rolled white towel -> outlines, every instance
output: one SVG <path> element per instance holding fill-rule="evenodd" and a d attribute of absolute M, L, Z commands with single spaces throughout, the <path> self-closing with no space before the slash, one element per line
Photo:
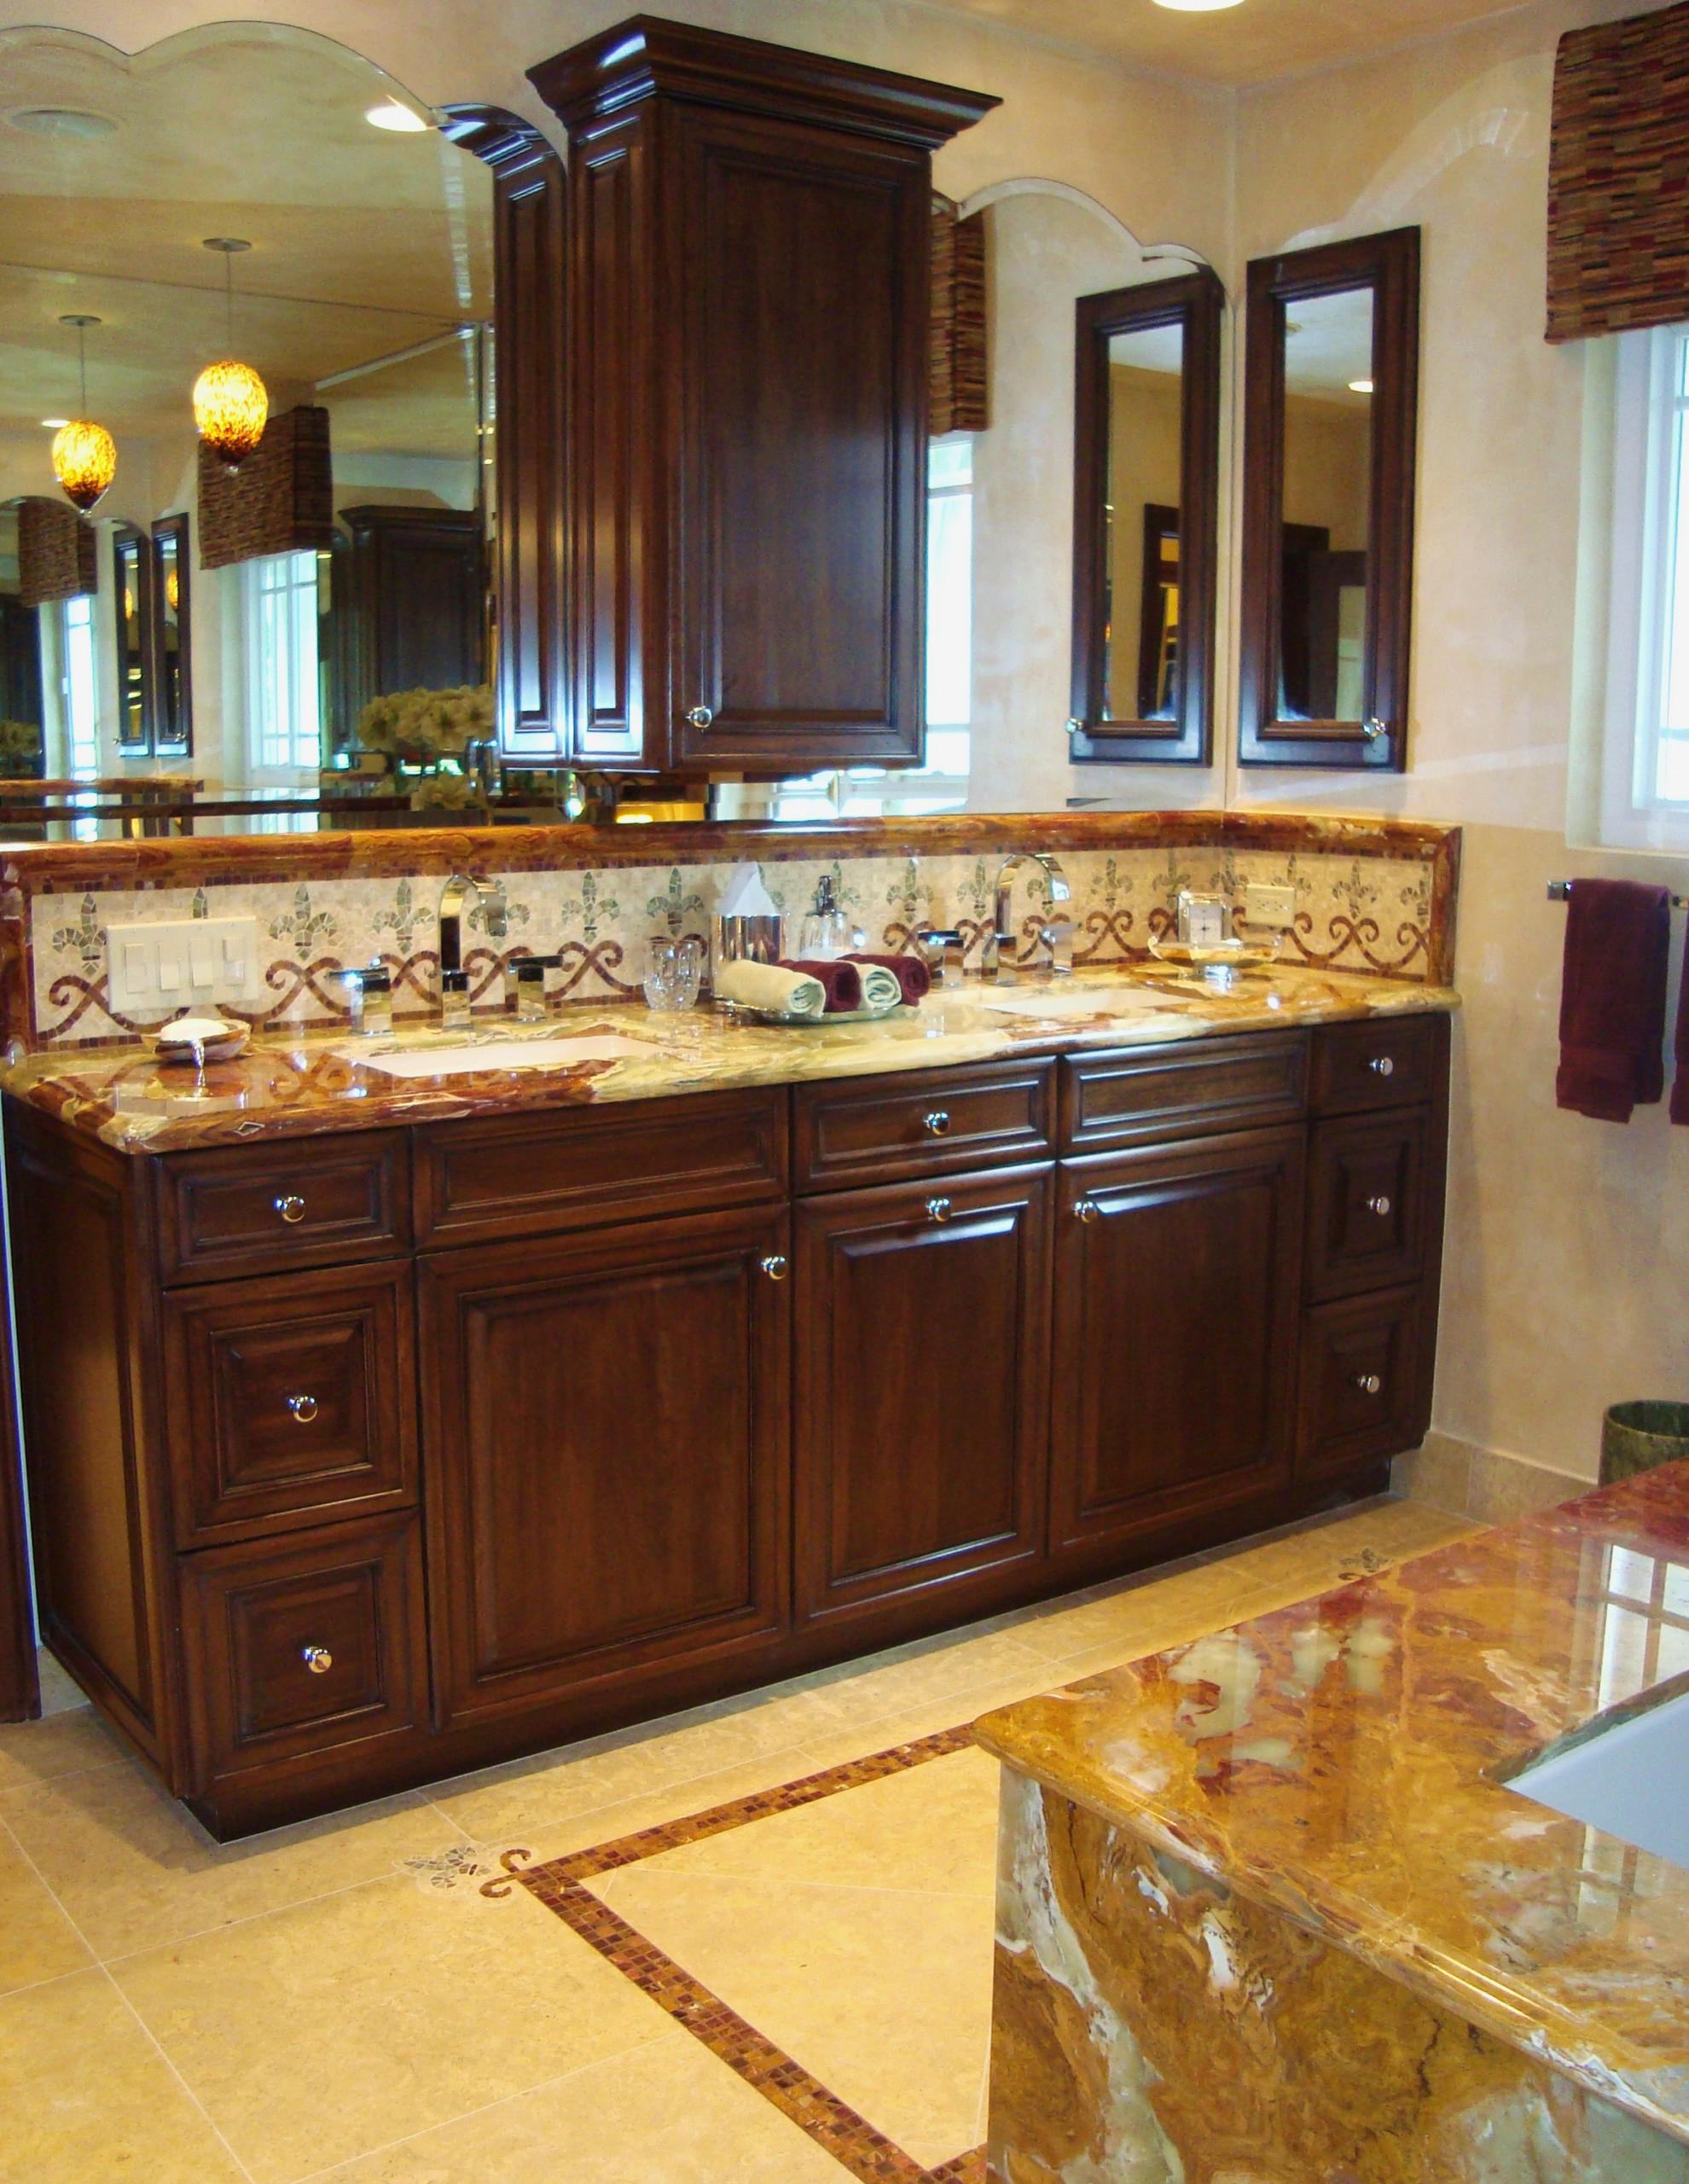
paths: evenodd
<path fill-rule="evenodd" d="M 863 1007 L 874 1014 L 885 1014 L 903 1002 L 903 985 L 896 973 L 887 968 L 858 959 L 853 959 L 860 975 Z"/>
<path fill-rule="evenodd" d="M 717 997 L 769 1012 L 804 1019 L 820 1018 L 826 1010 L 827 991 L 818 979 L 752 961 L 734 961 L 717 965 L 713 974 L 713 990 Z"/>

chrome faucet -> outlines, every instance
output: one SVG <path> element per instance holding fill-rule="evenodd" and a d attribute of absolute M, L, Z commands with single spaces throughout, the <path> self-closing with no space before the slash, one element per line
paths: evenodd
<path fill-rule="evenodd" d="M 1016 964 L 1019 938 L 1009 926 L 1014 880 L 1021 868 L 1035 863 L 1046 874 L 1049 909 L 1069 903 L 1072 892 L 1058 860 L 1048 853 L 1012 854 L 1002 864 L 996 880 L 993 927 L 983 953 L 983 974 L 1001 983 L 1014 983 L 1020 973 Z M 1074 926 L 1071 918 L 1058 920 L 1052 917 L 1042 923 L 1036 938 L 1049 951 L 1048 967 L 1054 976 L 1071 973 Z"/>
<path fill-rule="evenodd" d="M 508 902 L 499 881 L 455 874 L 449 878 L 443 889 L 438 909 L 438 969 L 443 972 L 461 968 L 461 925 L 465 901 L 472 893 L 485 915 L 485 930 L 490 939 L 502 940 L 508 934 Z"/>

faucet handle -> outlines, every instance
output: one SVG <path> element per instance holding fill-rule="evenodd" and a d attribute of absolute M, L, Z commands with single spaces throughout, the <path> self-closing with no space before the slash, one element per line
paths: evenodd
<path fill-rule="evenodd" d="M 1050 950 L 1052 971 L 1056 975 L 1071 975 L 1073 968 L 1073 951 L 1076 929 L 1072 921 L 1065 919 L 1046 923 L 1040 928 L 1039 939 Z"/>
<path fill-rule="evenodd" d="M 916 933 L 915 938 L 935 983 L 948 984 L 958 982 L 963 977 L 966 944 L 965 936 L 957 929 L 927 929 Z"/>
<path fill-rule="evenodd" d="M 486 931 L 490 938 L 502 939 L 507 937 L 508 926 L 508 902 L 502 883 L 496 880 L 481 883 L 481 896 Z"/>

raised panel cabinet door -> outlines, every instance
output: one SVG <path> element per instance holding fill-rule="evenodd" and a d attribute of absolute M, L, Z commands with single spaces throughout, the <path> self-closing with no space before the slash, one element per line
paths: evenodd
<path fill-rule="evenodd" d="M 1051 1518 L 1052 1552 L 1119 1539 L 1287 1484 L 1291 1474 L 1303 1167 L 1303 1131 L 1284 1128 L 1226 1136 L 1181 1146 L 1063 1164 L 1057 1203 Z"/>
<path fill-rule="evenodd" d="M 924 742 L 922 697 L 925 419 L 931 204 L 926 154 L 775 119 L 684 109 L 684 151 L 675 168 L 683 369 L 678 629 L 672 694 L 678 758 L 695 764 L 844 764 L 919 758 Z"/>
<path fill-rule="evenodd" d="M 1048 1393 L 1048 1240 L 1053 1170 L 1044 1167 L 859 1191 L 800 1203 L 797 1211 L 796 1523 L 799 1621 L 812 1622 L 865 1610 L 891 1595 L 936 1592 L 1041 1552 Z"/>
<path fill-rule="evenodd" d="M 786 1217 L 783 1209 L 710 1214 L 595 1232 L 575 1239 L 442 1253 L 420 1261 L 421 1344 L 436 1705 L 443 1722 L 531 1710 L 571 1690 L 619 1680 L 679 1655 L 725 1658 L 769 1643 L 784 1629 L 788 1586 L 789 1342 Z"/>

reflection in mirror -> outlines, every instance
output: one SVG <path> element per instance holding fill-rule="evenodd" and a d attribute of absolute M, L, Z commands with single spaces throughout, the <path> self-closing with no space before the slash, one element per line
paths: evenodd
<path fill-rule="evenodd" d="M 277 26 L 229 23 L 163 42 L 133 61 L 95 40 L 55 30 L 0 32 L 9 111 L 61 119 L 0 128 L 0 502 L 67 507 L 52 467 L 49 420 L 77 414 L 82 393 L 67 314 L 85 320 L 87 411 L 116 441 L 116 476 L 94 509 L 91 570 L 32 590 L 18 560 L 0 557 L 0 613 L 9 649 L 33 625 L 46 774 L 104 778 L 187 756 L 209 793 L 247 803 L 228 830 L 253 832 L 265 804 L 313 805 L 327 785 L 387 796 L 401 809 L 423 787 L 450 800 L 456 776 L 359 752 L 357 723 L 369 701 L 415 688 L 484 685 L 490 671 L 487 533 L 494 520 L 490 396 L 493 177 L 376 67 L 327 38 Z M 197 444 L 190 391 L 206 363 L 232 355 L 258 371 L 269 394 L 270 438 L 238 472 L 226 472 Z M 398 105 L 415 127 L 372 127 L 369 112 Z M 207 240 L 234 236 L 249 250 L 208 253 Z M 67 677 L 63 663 L 86 653 L 91 672 Z M 273 822 L 315 827 L 316 811 Z"/>
<path fill-rule="evenodd" d="M 1102 716 L 1105 720 L 1170 720 L 1176 717 L 1179 665 L 1179 526 L 1181 428 L 1184 329 L 1177 323 L 1113 334 L 1107 342 L 1109 371 L 1106 636 Z"/>
<path fill-rule="evenodd" d="M 1280 717 L 1360 723 L 1363 712 L 1373 386 L 1373 291 L 1368 288 L 1298 299 L 1286 315 L 1284 351 L 1283 545 L 1280 612 Z"/>
<path fill-rule="evenodd" d="M 1244 764 L 1402 770 L 1406 764 L 1417 419 L 1419 230 L 1413 228 L 1352 238 L 1251 263 L 1248 268 L 1239 665 L 1239 758 Z"/>

